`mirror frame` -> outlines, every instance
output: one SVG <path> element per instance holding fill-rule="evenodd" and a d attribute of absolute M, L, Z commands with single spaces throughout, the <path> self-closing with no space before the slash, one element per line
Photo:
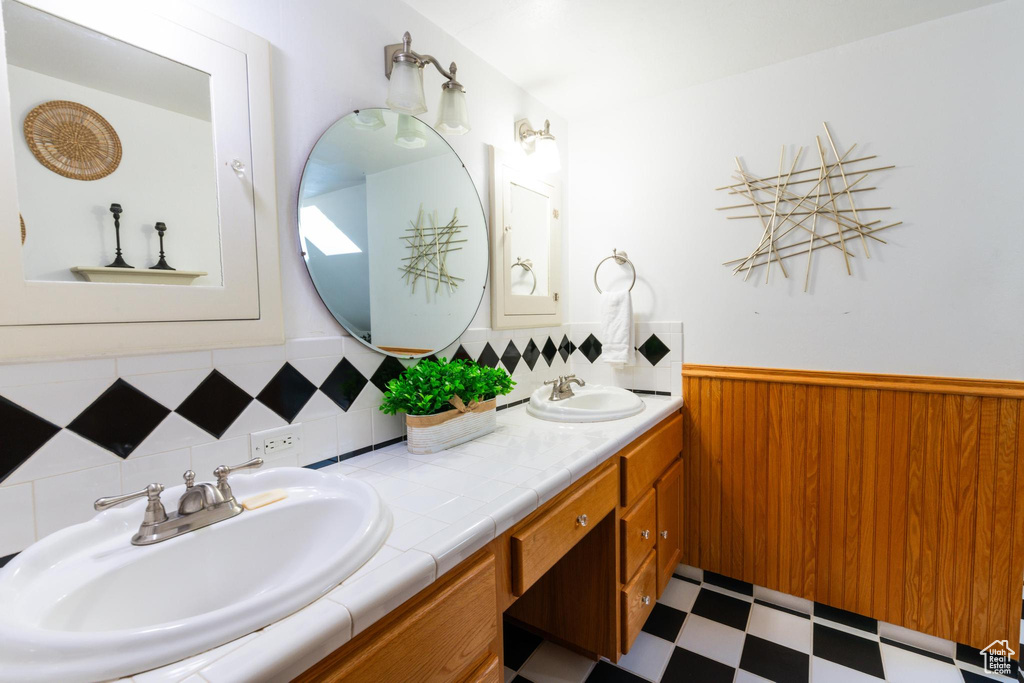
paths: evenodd
<path fill-rule="evenodd" d="M 424 358 L 438 353 L 457 343 L 471 326 L 479 313 L 492 274 L 490 254 L 493 242 L 490 238 L 490 226 L 479 190 L 463 159 L 445 138 L 428 123 L 415 116 L 411 117 L 419 121 L 445 143 L 461 165 L 468 180 L 474 189 L 483 219 L 484 235 L 488 255 L 484 273 L 484 280 L 479 299 L 472 315 L 466 322 L 465 327 L 446 345 L 423 354 L 405 354 L 387 350 L 377 347 L 351 332 L 346 324 L 334 316 L 317 287 L 305 256 L 305 252 L 300 229 L 301 194 L 302 180 L 314 150 L 329 130 L 349 116 L 365 110 L 376 109 L 393 111 L 386 107 L 365 107 L 360 109 L 356 109 L 338 118 L 325 128 L 310 147 L 296 188 L 295 225 L 295 233 L 301 257 L 311 284 L 318 297 L 331 317 L 342 327 L 346 336 L 355 339 L 368 349 L 379 354 L 396 358 L 415 359 Z"/>

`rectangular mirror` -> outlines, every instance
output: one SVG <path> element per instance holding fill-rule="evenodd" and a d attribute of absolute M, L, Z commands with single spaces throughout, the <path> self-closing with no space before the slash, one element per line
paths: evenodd
<path fill-rule="evenodd" d="M 132 266 L 106 276 L 121 276 L 120 282 L 147 282 L 148 270 L 158 263 L 185 273 L 203 273 L 178 280 L 178 284 L 221 285 L 223 281 L 209 74 L 12 0 L 2 2 L 19 209 L 24 235 L 22 258 L 26 280 L 79 281 L 102 275 L 90 269 L 114 261 L 117 244 L 110 205 L 120 205 L 119 229 L 123 263 Z M 163 223 L 166 258 L 160 263 L 157 223 Z"/>
<path fill-rule="evenodd" d="M 539 175 L 523 169 L 512 162 L 513 157 L 492 147 L 491 225 L 492 229 L 492 327 L 497 328 L 553 326 L 561 323 L 560 267 L 561 263 L 561 231 L 560 227 L 561 193 L 557 178 Z"/>

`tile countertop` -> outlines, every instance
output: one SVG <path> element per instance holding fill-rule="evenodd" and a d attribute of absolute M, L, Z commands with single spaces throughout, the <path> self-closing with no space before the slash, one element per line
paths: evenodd
<path fill-rule="evenodd" d="M 618 421 L 574 424 L 543 421 L 529 416 L 523 406 L 499 412 L 496 432 L 437 454 L 409 455 L 404 442 L 320 469 L 362 479 L 373 485 L 393 511 L 394 527 L 384 546 L 363 566 L 331 592 L 297 612 L 261 630 L 188 659 L 121 680 L 142 683 L 160 682 L 213 683 L 288 679 L 297 676 L 426 587 L 605 460 L 683 405 L 680 397 L 642 396 L 646 409 L 638 415 Z"/>

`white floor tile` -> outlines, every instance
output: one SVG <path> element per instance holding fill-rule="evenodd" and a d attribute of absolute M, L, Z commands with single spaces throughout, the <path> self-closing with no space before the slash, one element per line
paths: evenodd
<path fill-rule="evenodd" d="M 735 683 L 770 683 L 769 679 L 765 679 L 756 675 L 741 669 L 736 672 Z"/>
<path fill-rule="evenodd" d="M 596 663 L 589 659 L 548 641 L 544 641 L 530 657 L 519 672 L 524 677 L 535 683 L 583 683 Z"/>
<path fill-rule="evenodd" d="M 698 568 L 683 564 L 678 564 L 675 573 L 698 581 L 703 581 L 703 570 Z"/>
<path fill-rule="evenodd" d="M 810 619 L 796 616 L 770 607 L 754 604 L 752 607 L 747 632 L 762 638 L 808 654 L 812 652 L 811 647 L 812 628 Z"/>
<path fill-rule="evenodd" d="M 811 657 L 811 683 L 879 683 L 879 679 L 869 675 L 818 657 Z"/>
<path fill-rule="evenodd" d="M 891 645 L 881 644 L 881 654 L 887 682 L 896 683 L 962 683 L 963 678 L 958 669 L 953 665 L 944 663 L 929 657 L 921 655 Z"/>
<path fill-rule="evenodd" d="M 676 642 L 678 646 L 733 667 L 738 667 L 742 653 L 745 636 L 745 632 L 694 614 L 689 614 Z"/>
<path fill-rule="evenodd" d="M 651 681 L 659 681 L 675 648 L 673 643 L 645 632 L 639 633 L 628 654 L 624 655 L 617 664 L 618 667 L 632 672 Z"/>
<path fill-rule="evenodd" d="M 700 590 L 700 586 L 679 579 L 671 578 L 658 602 L 659 602 L 689 614 Z"/>
<path fill-rule="evenodd" d="M 869 632 L 826 619 L 819 617 L 812 617 L 812 622 L 818 624 L 854 635 L 859 637 L 878 642 L 880 638 L 877 634 L 873 634 Z"/>
<path fill-rule="evenodd" d="M 507 667 L 503 667 L 503 683 L 510 683 L 517 675 L 516 671 L 512 670 Z"/>

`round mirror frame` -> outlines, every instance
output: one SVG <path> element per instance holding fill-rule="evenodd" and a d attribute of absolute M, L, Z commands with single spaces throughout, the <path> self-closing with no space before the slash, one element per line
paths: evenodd
<path fill-rule="evenodd" d="M 399 358 L 419 359 L 429 357 L 457 342 L 466 332 L 479 312 L 490 276 L 490 227 L 488 221 L 488 215 L 484 208 L 479 191 L 462 158 L 445 138 L 429 124 L 418 117 L 412 116 L 444 142 L 463 168 L 467 179 L 472 186 L 478 202 L 483 219 L 484 241 L 486 246 L 484 276 L 484 280 L 477 303 L 465 325 L 448 344 L 438 349 L 434 349 L 426 353 L 415 355 L 398 353 L 382 349 L 352 333 L 348 326 L 334 315 L 330 307 L 324 299 L 309 268 L 300 228 L 300 215 L 302 204 L 302 181 L 314 150 L 327 133 L 335 126 L 350 116 L 357 115 L 362 111 L 377 109 L 398 114 L 387 107 L 368 107 L 363 109 L 357 109 L 335 120 L 321 132 L 311 147 L 303 166 L 296 192 L 296 231 L 299 243 L 299 249 L 306 271 L 314 290 L 327 311 L 344 330 L 349 337 L 358 341 L 367 348 L 381 355 Z"/>

